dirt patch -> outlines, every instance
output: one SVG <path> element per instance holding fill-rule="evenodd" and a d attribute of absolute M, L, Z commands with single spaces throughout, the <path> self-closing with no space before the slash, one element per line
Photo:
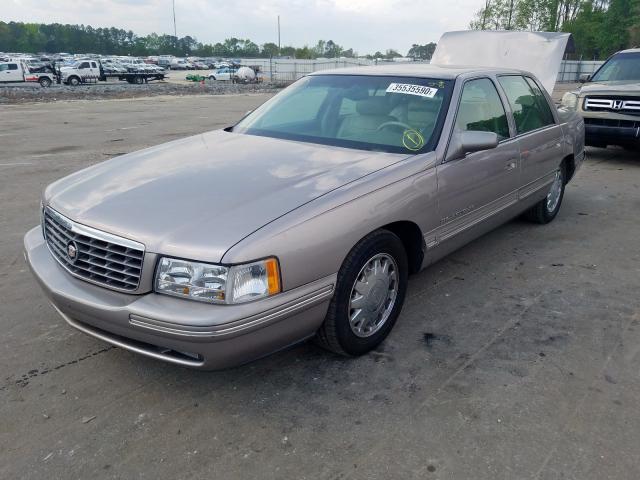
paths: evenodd
<path fill-rule="evenodd" d="M 63 85 L 53 85 L 47 89 L 36 85 L 0 86 L 0 104 L 18 104 L 40 102 L 49 102 L 75 100 L 108 99 L 122 99 L 166 95 L 184 96 L 189 95 L 214 95 L 256 93 L 273 93 L 280 90 L 282 86 L 270 83 L 254 85 L 231 84 L 207 81 L 203 83 L 194 83 L 182 84 L 166 82 L 157 82 L 140 85 L 133 85 L 123 82 L 116 82 L 112 81 L 93 85 L 82 85 L 74 87 Z"/>

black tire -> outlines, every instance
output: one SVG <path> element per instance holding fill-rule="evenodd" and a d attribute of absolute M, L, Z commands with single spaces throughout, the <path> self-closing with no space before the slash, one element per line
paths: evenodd
<path fill-rule="evenodd" d="M 209 79 L 215 81 L 216 79 L 216 77 L 214 76 L 209 76 Z"/>
<path fill-rule="evenodd" d="M 136 76 L 135 78 L 134 76 L 134 83 L 140 85 L 144 83 L 144 78 L 140 76 Z"/>
<path fill-rule="evenodd" d="M 385 339 L 393 327 L 402 308 L 407 287 L 408 267 L 407 255 L 401 240 L 394 234 L 386 230 L 377 230 L 364 238 L 354 247 L 347 256 L 338 273 L 336 289 L 323 324 L 316 334 L 316 343 L 326 349 L 338 354 L 348 356 L 358 356 L 366 353 L 373 349 Z M 378 254 L 385 254 L 393 258 L 397 267 L 397 284 L 395 301 L 387 318 L 378 330 L 370 336 L 365 337 L 357 336 L 352 330 L 350 323 L 350 301 L 354 285 L 362 270 L 369 261 Z"/>
<path fill-rule="evenodd" d="M 80 78 L 76 76 L 72 76 L 68 81 L 69 85 L 74 86 L 78 86 L 80 83 Z"/>
<path fill-rule="evenodd" d="M 42 87 L 46 88 L 51 86 L 52 82 L 48 77 L 43 77 L 39 79 L 39 83 Z"/>
<path fill-rule="evenodd" d="M 566 181 L 566 170 L 563 163 L 558 170 L 561 182 L 559 198 L 554 208 L 550 210 L 548 207 L 548 197 L 546 197 L 539 202 L 530 209 L 524 213 L 524 217 L 529 221 L 540 224 L 547 224 L 554 220 L 560 209 L 563 199 Z M 553 184 L 548 188 L 553 188 Z"/>

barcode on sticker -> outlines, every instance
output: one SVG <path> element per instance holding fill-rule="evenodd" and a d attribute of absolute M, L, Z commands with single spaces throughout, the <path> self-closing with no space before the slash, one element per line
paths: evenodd
<path fill-rule="evenodd" d="M 420 96 L 424 97 L 433 98 L 439 89 L 420 85 L 410 84 L 395 83 L 391 83 L 385 92 L 390 93 L 400 93 Z"/>

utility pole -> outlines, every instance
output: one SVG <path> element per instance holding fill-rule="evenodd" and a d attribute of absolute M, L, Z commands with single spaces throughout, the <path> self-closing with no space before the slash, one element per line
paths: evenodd
<path fill-rule="evenodd" d="M 175 4 L 175 0 L 172 0 L 173 8 L 173 16 L 174 32 L 174 36 L 176 39 L 177 41 L 177 34 L 176 23 Z"/>
<path fill-rule="evenodd" d="M 512 17 L 514 5 L 514 0 L 511 0 L 510 3 L 509 14 L 508 21 L 507 30 L 511 30 Z"/>
<path fill-rule="evenodd" d="M 278 37 L 278 56 L 282 55 L 281 54 L 281 38 L 280 21 L 280 17 L 278 14 L 277 19 Z"/>

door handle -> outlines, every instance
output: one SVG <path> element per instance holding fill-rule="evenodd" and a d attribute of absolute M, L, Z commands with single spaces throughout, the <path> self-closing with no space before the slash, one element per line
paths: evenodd
<path fill-rule="evenodd" d="M 510 161 L 504 166 L 505 170 L 510 171 L 516 168 L 517 164 L 516 161 Z"/>

